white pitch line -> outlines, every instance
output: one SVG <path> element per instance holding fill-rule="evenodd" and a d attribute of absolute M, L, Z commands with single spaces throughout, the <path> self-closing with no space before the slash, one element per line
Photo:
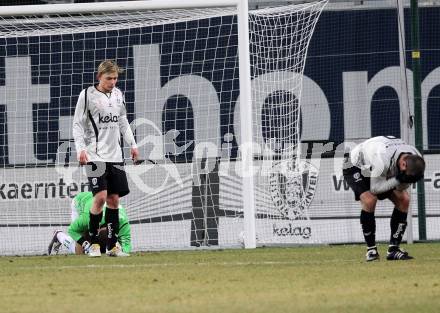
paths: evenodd
<path fill-rule="evenodd" d="M 133 264 L 97 264 L 75 265 L 66 265 L 58 266 L 54 265 L 42 266 L 21 266 L 11 267 L 11 269 L 30 270 L 42 270 L 65 269 L 73 269 L 77 268 L 80 269 L 97 268 L 101 269 L 110 268 L 148 268 L 171 267 L 198 266 L 221 266 L 230 267 L 253 266 L 294 265 L 318 265 L 323 264 L 346 263 L 364 263 L 363 259 L 347 259 L 345 260 L 317 260 L 303 261 L 305 260 L 297 261 L 267 261 L 245 262 L 210 262 L 188 263 L 155 263 Z M 423 258 L 423 261 L 440 261 L 440 258 Z M 394 264 L 402 264 L 402 262 L 390 262 Z M 416 259 L 410 263 L 418 262 Z"/>
<path fill-rule="evenodd" d="M 12 267 L 13 269 L 34 270 L 43 270 L 64 269 L 87 268 L 140 268 L 171 267 L 194 266 L 223 266 L 228 267 L 255 266 L 268 265 L 266 266 L 279 265 L 317 265 L 327 263 L 352 263 L 362 261 L 355 259 L 349 260 L 332 260 L 310 261 L 273 261 L 251 262 L 212 262 L 190 263 L 157 263 L 135 264 L 98 264 L 76 265 L 66 265 L 58 266 L 54 265 L 44 266 L 22 266 Z"/>

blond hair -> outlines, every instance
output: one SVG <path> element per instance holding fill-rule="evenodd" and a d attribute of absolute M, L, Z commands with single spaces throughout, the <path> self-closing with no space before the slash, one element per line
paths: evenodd
<path fill-rule="evenodd" d="M 97 71 L 97 75 L 100 76 L 103 74 L 108 74 L 115 73 L 119 74 L 123 72 L 123 69 L 118 66 L 115 61 L 111 60 L 103 60 L 99 65 Z"/>

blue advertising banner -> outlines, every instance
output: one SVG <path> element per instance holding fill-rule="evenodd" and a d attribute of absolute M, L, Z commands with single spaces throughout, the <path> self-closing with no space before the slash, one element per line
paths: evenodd
<path fill-rule="evenodd" d="M 84 88 L 96 82 L 95 70 L 101 59 L 115 59 L 127 71 L 120 77 L 119 86 L 125 93 L 130 122 L 141 115 L 148 117 L 155 108 L 151 101 L 159 93 L 167 99 L 154 121 L 164 134 L 173 129 L 181 131 L 174 139 L 177 146 L 189 145 L 185 152 L 170 159 L 180 161 L 191 161 L 194 145 L 190 144 L 197 135 L 202 138 L 204 133 L 218 134 L 218 145 L 229 145 L 231 158 L 237 155 L 237 140 L 235 134 L 234 107 L 239 94 L 236 22 L 232 16 L 176 24 L 135 29 L 42 37 L 14 38 L 0 38 L 0 164 L 7 166 L 22 164 L 54 163 L 60 143 L 70 140 L 69 127 L 79 93 Z M 364 138 L 382 134 L 400 136 L 399 87 L 399 61 L 396 11 L 389 9 L 376 10 L 326 11 L 321 16 L 310 44 L 304 75 L 302 102 L 302 140 L 342 142 L 349 139 Z M 439 40 L 431 40 L 439 27 L 439 8 L 420 9 L 422 60 L 422 84 L 425 136 L 425 148 L 440 149 L 440 126 L 436 121 L 440 115 L 439 97 L 440 67 Z M 215 90 L 219 102 L 218 115 L 206 123 L 209 129 L 199 129 L 198 116 L 204 116 L 194 105 L 194 101 L 204 101 L 207 94 L 198 100 L 182 91 L 190 89 L 192 84 L 203 84 L 207 90 Z M 408 77 L 411 78 L 411 59 L 407 53 Z M 409 27 L 407 27 L 407 49 L 410 45 Z M 218 126 L 218 130 L 209 130 Z"/>

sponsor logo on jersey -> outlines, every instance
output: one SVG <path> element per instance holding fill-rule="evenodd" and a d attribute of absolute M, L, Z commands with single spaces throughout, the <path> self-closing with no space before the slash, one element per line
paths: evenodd
<path fill-rule="evenodd" d="M 107 115 L 102 115 L 99 113 L 98 119 L 99 123 L 103 124 L 112 123 L 117 123 L 119 119 L 119 115 L 114 115 L 111 113 L 110 113 Z"/>

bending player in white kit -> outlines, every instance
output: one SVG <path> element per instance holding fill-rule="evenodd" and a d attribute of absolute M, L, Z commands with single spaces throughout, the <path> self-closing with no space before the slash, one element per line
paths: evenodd
<path fill-rule="evenodd" d="M 414 258 L 399 247 L 407 225 L 407 215 L 410 199 L 407 189 L 409 185 L 423 178 L 425 167 L 425 162 L 418 150 L 412 146 L 407 144 L 402 140 L 392 136 L 378 136 L 367 140 L 354 147 L 349 154 L 345 156 L 343 171 L 344 179 L 354 192 L 356 201 L 360 201 L 362 206 L 360 219 L 365 240 L 367 244 L 366 260 L 371 261 L 379 259 L 375 237 L 376 230 L 375 213 L 376 204 L 378 200 L 389 199 L 395 206 L 390 223 L 391 232 L 390 241 L 387 253 L 387 260 L 406 260 Z"/>

